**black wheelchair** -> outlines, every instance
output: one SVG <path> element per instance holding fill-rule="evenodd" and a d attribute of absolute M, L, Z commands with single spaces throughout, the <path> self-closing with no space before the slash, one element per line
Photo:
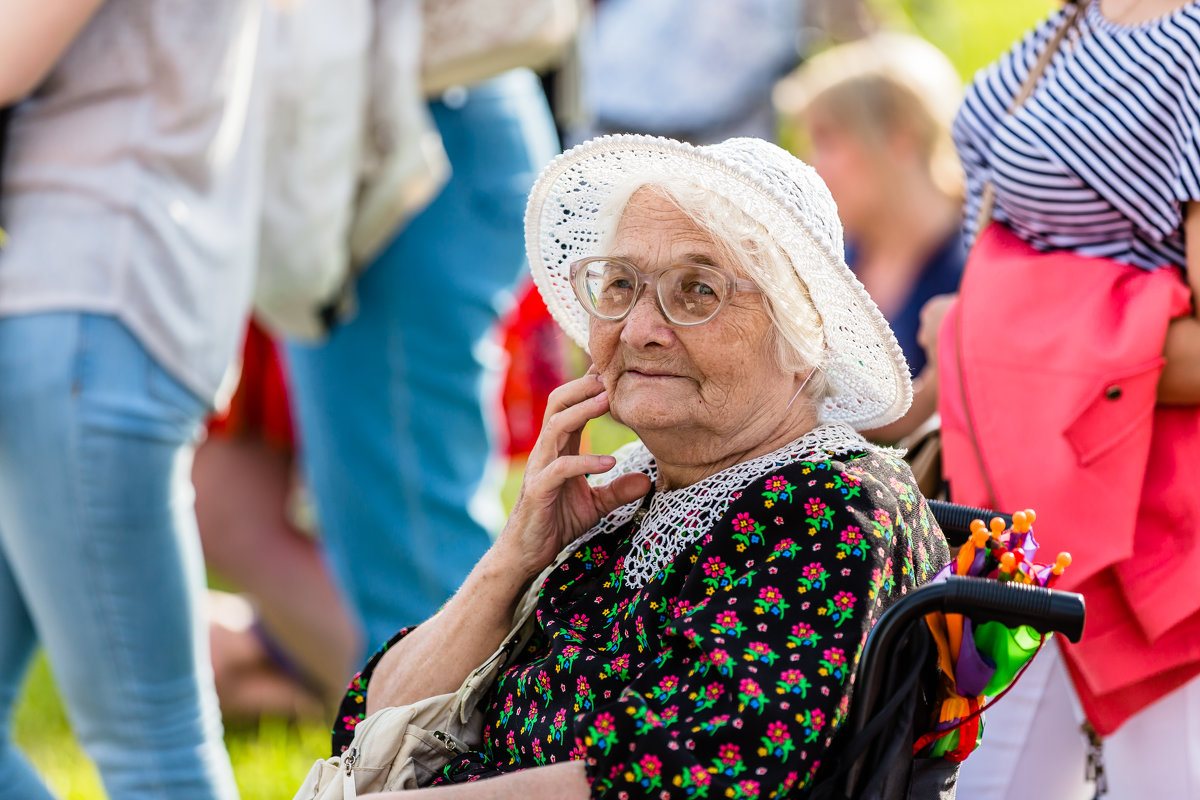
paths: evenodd
<path fill-rule="evenodd" d="M 1082 595 L 1025 584 L 951 575 L 947 580 L 926 585 L 896 601 L 884 612 L 869 635 L 854 677 L 854 692 L 848 714 L 807 794 L 814 800 L 953 800 L 959 764 L 945 759 L 913 757 L 915 743 L 929 730 L 939 679 L 936 647 L 923 617 L 935 611 L 961 614 L 977 624 L 994 620 L 1010 626 L 1027 625 L 1045 635 L 1060 633 L 1077 642 L 1083 631 L 1085 607 Z M 1001 517 L 1011 526 L 1011 517 L 982 509 L 928 501 L 951 546 L 961 545 L 969 537 L 971 520 Z"/>

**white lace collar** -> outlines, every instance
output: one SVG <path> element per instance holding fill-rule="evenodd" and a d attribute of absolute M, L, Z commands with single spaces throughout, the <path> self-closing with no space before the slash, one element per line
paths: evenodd
<path fill-rule="evenodd" d="M 674 490 L 654 492 L 624 564 L 624 581 L 630 589 L 639 589 L 664 567 L 712 528 L 728 509 L 734 494 L 771 470 L 802 461 L 825 460 L 831 457 L 855 452 L 872 451 L 895 455 L 898 451 L 872 444 L 847 425 L 836 423 L 820 426 L 773 452 L 732 466 L 689 486 Z M 658 474 L 655 459 L 639 440 L 616 450 L 617 465 L 612 469 L 591 479 L 594 484 L 606 483 L 624 474 L 642 472 L 657 481 Z M 636 513 L 642 501 L 636 501 L 616 509 L 579 539 L 578 543 L 621 527 Z"/>

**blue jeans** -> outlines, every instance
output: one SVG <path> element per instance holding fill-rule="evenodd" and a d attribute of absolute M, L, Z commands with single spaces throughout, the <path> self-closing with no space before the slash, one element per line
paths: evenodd
<path fill-rule="evenodd" d="M 359 313 L 320 346 L 289 345 L 288 356 L 304 462 L 331 568 L 363 624 L 368 648 L 380 644 L 402 626 L 425 620 L 449 597 L 490 544 L 488 529 L 499 523 L 498 488 L 487 480 L 495 449 L 488 419 L 498 408 L 497 391 L 504 353 L 490 335 L 525 267 L 522 221 L 526 196 L 538 171 L 559 149 L 541 85 L 531 73 L 519 70 L 430 106 L 452 165 L 453 176 L 435 201 L 404 229 L 359 279 Z"/>
<path fill-rule="evenodd" d="M 164 371 L 125 327 L 111 317 L 63 311 L 0 318 L 0 796 L 34 800 L 51 797 L 11 741 L 11 713 L 27 666 L 39 641 L 45 649 L 77 737 L 97 765 L 110 798 L 233 798 L 238 795 L 224 746 L 203 621 L 203 562 L 194 520 L 190 480 L 190 444 L 206 404 Z"/>

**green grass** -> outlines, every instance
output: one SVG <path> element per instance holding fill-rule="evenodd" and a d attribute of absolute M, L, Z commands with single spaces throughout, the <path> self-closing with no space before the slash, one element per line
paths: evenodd
<path fill-rule="evenodd" d="M 33 664 L 15 719 L 16 740 L 55 794 L 64 800 L 100 800 L 104 795 L 97 773 L 72 736 L 45 659 L 40 657 Z M 329 725 L 324 722 L 291 723 L 281 719 L 267 719 L 254 726 L 227 730 L 226 741 L 242 797 L 246 800 L 275 800 L 292 796 L 316 758 L 328 754 Z"/>
<path fill-rule="evenodd" d="M 1003 4 L 987 0 L 874 0 L 873 4 L 902 24 L 909 24 L 947 52 L 965 79 L 998 55 L 1033 22 L 1045 15 L 1055 4 L 1050 0 L 1009 0 Z M 32 669 L 15 717 L 16 741 L 59 797 L 69 800 L 99 800 L 104 797 L 95 771 L 73 740 L 45 661 L 39 658 Z M 247 800 L 272 800 L 290 798 L 316 757 L 324 755 L 328 745 L 328 726 L 321 722 L 294 725 L 280 720 L 266 720 L 256 727 L 228 730 L 226 739 L 242 796 Z M 630 439 L 632 434 L 609 420 L 599 420 L 589 426 L 588 434 L 591 452 L 609 452 Z M 504 489 L 505 501 L 511 506 L 519 486 L 521 471 L 519 464 L 511 470 Z"/>

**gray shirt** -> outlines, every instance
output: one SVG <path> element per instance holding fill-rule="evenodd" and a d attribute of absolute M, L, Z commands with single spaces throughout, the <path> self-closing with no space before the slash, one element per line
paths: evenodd
<path fill-rule="evenodd" d="M 261 200 L 261 119 L 259 51 L 263 26 L 263 0 L 107 0 L 35 94 L 17 107 L 10 129 L 0 222 L 12 239 L 0 255 L 0 315 L 61 310 L 91 311 L 117 316 L 170 372 L 203 398 L 212 400 L 240 343 L 253 288 L 256 239 Z"/>

